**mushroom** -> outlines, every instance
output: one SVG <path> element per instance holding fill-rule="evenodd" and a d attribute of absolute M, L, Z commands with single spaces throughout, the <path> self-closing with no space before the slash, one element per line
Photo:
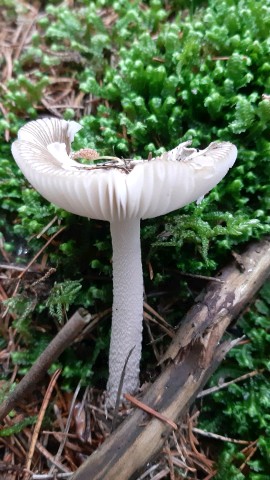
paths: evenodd
<path fill-rule="evenodd" d="M 72 213 L 94 219 L 109 221 L 112 239 L 113 257 L 113 304 L 111 338 L 109 358 L 109 374 L 107 389 L 111 405 L 115 404 L 122 372 L 125 371 L 122 393 L 134 393 L 139 385 L 139 373 L 141 354 L 143 314 L 143 277 L 140 242 L 140 220 L 159 216 L 170 212 L 201 198 L 213 188 L 226 174 L 235 161 L 237 154 L 236 146 L 228 142 L 211 143 L 205 150 L 198 151 L 189 147 L 190 142 L 182 143 L 172 150 L 150 160 L 123 160 L 112 157 L 99 157 L 99 162 L 86 165 L 76 162 L 71 152 L 71 143 L 81 127 L 78 123 L 54 118 L 45 118 L 35 121 L 31 121 L 19 130 L 17 139 L 12 146 L 12 152 L 15 160 L 27 179 L 38 192 L 49 201 Z M 89 150 L 91 156 L 97 159 L 98 153 Z"/>

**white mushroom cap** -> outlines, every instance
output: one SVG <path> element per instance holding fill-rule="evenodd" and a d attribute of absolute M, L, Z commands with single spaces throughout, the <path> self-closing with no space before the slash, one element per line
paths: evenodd
<path fill-rule="evenodd" d="M 28 180 L 38 192 L 51 202 L 68 211 L 86 217 L 110 221 L 133 218 L 152 218 L 173 211 L 198 199 L 210 191 L 226 174 L 235 161 L 237 154 L 236 146 L 228 142 L 212 143 L 205 150 L 199 151 L 188 147 L 189 142 L 184 143 L 159 157 L 149 160 L 130 162 L 130 171 L 113 164 L 98 168 L 80 164 L 70 158 L 71 146 L 75 134 L 82 127 L 74 121 L 69 122 L 53 118 L 47 118 L 28 123 L 18 131 L 18 139 L 12 144 L 12 153 L 18 165 Z"/>

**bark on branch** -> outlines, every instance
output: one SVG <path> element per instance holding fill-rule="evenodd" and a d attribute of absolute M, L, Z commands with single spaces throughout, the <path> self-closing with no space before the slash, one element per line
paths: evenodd
<path fill-rule="evenodd" d="M 211 282 L 184 319 L 175 338 L 160 363 L 167 365 L 163 372 L 140 400 L 174 422 L 180 422 L 182 417 L 224 357 L 228 351 L 236 342 L 227 341 L 220 344 L 223 334 L 228 326 L 249 304 L 270 273 L 270 240 L 264 240 L 248 247 L 244 254 L 230 265 L 222 270 L 218 276 L 225 283 Z M 73 475 L 71 480 L 131 480 L 136 478 L 143 466 L 148 462 L 160 451 L 171 428 L 168 424 L 150 416 L 141 410 L 135 410 Z"/>

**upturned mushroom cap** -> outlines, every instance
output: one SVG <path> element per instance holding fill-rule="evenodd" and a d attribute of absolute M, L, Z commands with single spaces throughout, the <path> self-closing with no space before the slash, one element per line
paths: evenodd
<path fill-rule="evenodd" d="M 54 118 L 48 118 L 30 122 L 19 130 L 18 139 L 12 144 L 12 153 L 18 165 L 32 186 L 49 201 L 72 213 L 90 218 L 111 221 L 138 217 L 143 219 L 156 217 L 177 209 L 205 195 L 223 178 L 234 163 L 237 155 L 237 148 L 229 142 L 212 143 L 204 150 L 199 151 L 188 147 L 190 142 L 186 142 L 159 157 L 142 161 L 128 161 L 128 163 L 106 163 L 102 165 L 83 165 L 71 159 L 71 143 L 81 126 L 73 121 L 67 121 Z"/>

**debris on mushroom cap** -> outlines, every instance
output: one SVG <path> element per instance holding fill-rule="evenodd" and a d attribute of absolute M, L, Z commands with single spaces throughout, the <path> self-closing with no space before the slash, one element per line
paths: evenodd
<path fill-rule="evenodd" d="M 218 142 L 210 144 L 207 148 L 201 151 L 188 147 L 188 141 L 154 159 L 141 161 L 130 161 L 130 168 L 126 167 L 127 163 L 123 160 L 90 167 L 76 162 L 71 156 L 71 143 L 81 126 L 73 121 L 69 122 L 53 118 L 47 118 L 28 123 L 20 129 L 17 140 L 12 144 L 12 153 L 18 165 L 28 180 L 46 199 L 70 212 L 83 216 L 110 221 L 126 218 L 152 218 L 177 209 L 205 195 L 223 178 L 236 159 L 237 148 L 229 142 Z"/>
<path fill-rule="evenodd" d="M 97 151 L 93 149 L 87 148 L 83 148 L 85 149 L 80 149 L 80 150 L 76 152 L 72 152 L 71 156 L 72 156 L 73 159 L 82 158 L 90 160 L 95 160 L 99 158 L 99 155 Z"/>

